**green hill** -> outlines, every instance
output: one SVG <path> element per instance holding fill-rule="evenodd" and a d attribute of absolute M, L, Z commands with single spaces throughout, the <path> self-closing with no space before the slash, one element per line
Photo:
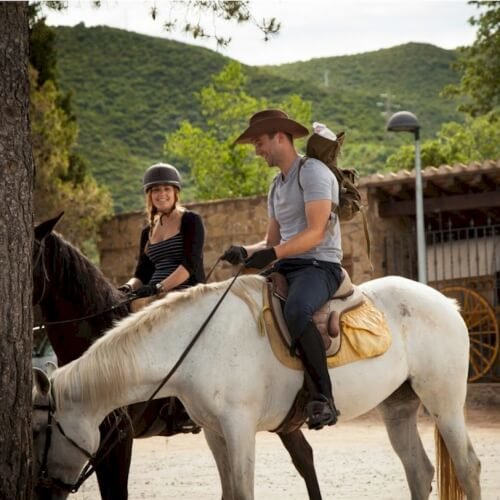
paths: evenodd
<path fill-rule="evenodd" d="M 455 52 L 424 44 L 410 43 L 401 46 L 355 55 L 317 59 L 277 66 L 266 67 L 269 71 L 282 77 L 293 79 L 299 83 L 304 81 L 317 82 L 317 86 L 324 91 L 315 101 L 324 108 L 328 115 L 335 113 L 342 118 L 344 126 L 354 130 L 361 140 L 377 138 L 382 140 L 384 131 L 380 124 L 380 114 L 381 108 L 376 106 L 377 102 L 383 102 L 382 94 L 390 94 L 393 102 L 403 109 L 413 110 L 419 117 L 425 135 L 429 136 L 435 133 L 443 121 L 452 118 L 458 118 L 458 114 L 454 112 L 454 104 L 439 97 L 440 92 L 446 84 L 457 81 L 457 76 L 450 66 L 455 60 Z"/>
<path fill-rule="evenodd" d="M 56 29 L 60 88 L 74 92 L 73 101 L 80 128 L 80 149 L 89 160 L 95 177 L 109 187 L 113 195 L 117 211 L 142 208 L 140 180 L 145 167 L 164 158 L 162 152 L 165 134 L 176 129 L 182 119 L 188 119 L 195 123 L 201 118 L 193 94 L 209 83 L 211 76 L 219 72 L 229 59 L 213 51 L 181 43 L 105 27 L 87 28 L 82 24 L 72 28 L 60 27 Z M 458 118 L 454 104 L 437 96 L 445 84 L 457 81 L 458 77 L 450 67 L 455 58 L 454 52 L 423 44 L 408 44 L 388 49 L 356 55 L 326 58 L 277 66 L 247 67 L 250 94 L 277 100 L 290 93 L 296 93 L 313 102 L 313 119 L 327 122 L 334 130 L 343 129 L 347 131 L 345 162 L 353 161 L 362 172 L 369 172 L 381 167 L 387 154 L 401 143 L 404 138 L 384 135 L 384 119 L 378 106 L 382 92 L 394 95 L 394 103 L 415 112 L 421 121 L 424 138 L 433 135 L 443 122 Z"/>

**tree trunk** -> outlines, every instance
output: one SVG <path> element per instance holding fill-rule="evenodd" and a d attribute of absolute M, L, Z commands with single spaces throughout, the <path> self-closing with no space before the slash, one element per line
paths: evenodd
<path fill-rule="evenodd" d="M 33 238 L 32 192 L 33 188 L 33 169 L 29 117 L 28 53 L 29 47 L 28 2 L 4 2 L 0 3 L 0 499 L 11 499 L 22 500 L 31 498 L 31 414 L 32 286 L 31 261 Z"/>

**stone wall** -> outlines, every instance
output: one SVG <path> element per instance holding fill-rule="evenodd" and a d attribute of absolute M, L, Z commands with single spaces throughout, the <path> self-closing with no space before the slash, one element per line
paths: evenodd
<path fill-rule="evenodd" d="M 211 201 L 202 203 L 187 204 L 186 207 L 197 212 L 202 216 L 206 230 L 206 239 L 204 256 L 206 272 L 210 270 L 224 250 L 231 244 L 245 244 L 254 243 L 264 238 L 267 225 L 267 205 L 265 196 L 252 197 Z M 383 258 L 383 240 L 385 232 L 396 230 L 397 221 L 379 220 L 375 200 L 368 200 L 366 190 L 362 190 L 365 205 L 369 207 L 366 212 L 371 238 L 373 270 L 371 268 L 367 252 L 367 245 L 364 234 L 362 216 L 358 215 L 351 221 L 342 223 L 342 238 L 344 254 L 344 265 L 355 283 L 360 283 L 372 278 L 384 275 Z M 117 215 L 102 227 L 100 245 L 101 267 L 105 275 L 116 284 L 122 284 L 132 275 L 137 257 L 140 233 L 146 222 L 145 215 L 141 211 Z M 225 279 L 232 275 L 234 269 L 229 264 L 220 262 L 216 267 L 209 281 Z"/>
<path fill-rule="evenodd" d="M 267 214 L 266 197 L 260 196 L 247 198 L 211 201 L 203 203 L 186 204 L 186 207 L 197 212 L 202 216 L 206 231 L 206 238 L 204 251 L 205 271 L 209 271 L 223 251 L 231 244 L 253 243 L 263 239 L 267 225 Z M 101 242 L 99 246 L 101 261 L 101 268 L 106 276 L 116 284 L 123 283 L 133 274 L 138 253 L 140 232 L 147 222 L 143 212 L 133 212 L 117 215 L 103 226 L 101 230 Z M 232 272 L 232 266 L 226 263 L 220 263 L 215 269 L 209 281 L 224 279 L 230 277 Z"/>
<path fill-rule="evenodd" d="M 414 234 L 411 219 L 402 217 L 380 218 L 378 211 L 378 200 L 374 193 L 362 186 L 361 190 L 371 242 L 371 264 L 368 255 L 363 226 L 363 217 L 359 214 L 351 221 L 342 223 L 342 240 L 344 255 L 343 266 L 348 270 L 354 283 L 358 284 L 387 274 L 398 268 L 397 261 L 407 261 L 404 254 L 415 250 Z M 204 256 L 206 272 L 210 270 L 224 250 L 231 244 L 247 244 L 259 241 L 264 238 L 267 225 L 267 205 L 265 196 L 213 201 L 185 205 L 202 216 L 206 230 L 206 239 Z M 138 212 L 117 215 L 102 227 L 100 245 L 101 267 L 105 275 L 117 285 L 122 284 L 132 276 L 137 257 L 140 233 L 146 222 L 144 214 Z M 233 266 L 221 262 L 216 267 L 209 281 L 216 281 L 228 278 L 234 274 Z M 386 240 L 394 240 L 398 243 L 397 247 L 386 248 Z M 500 372 L 500 358 L 497 359 L 495 372 L 497 377 Z"/>

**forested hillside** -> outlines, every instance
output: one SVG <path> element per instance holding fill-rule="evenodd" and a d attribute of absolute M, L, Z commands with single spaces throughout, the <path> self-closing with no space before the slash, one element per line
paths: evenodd
<path fill-rule="evenodd" d="M 265 67 L 272 73 L 287 78 L 293 79 L 300 84 L 304 81 L 313 82 L 324 92 L 316 98 L 317 108 L 321 107 L 329 118 L 336 116 L 361 140 L 383 139 L 384 131 L 380 124 L 380 112 L 384 106 L 376 107 L 377 102 L 385 105 L 386 96 L 392 103 L 392 110 L 397 112 L 396 106 L 414 111 L 419 117 L 425 137 L 434 134 L 445 119 L 458 118 L 453 103 L 438 97 L 445 84 L 459 80 L 451 66 L 456 58 L 455 52 L 424 44 L 410 43 L 388 49 L 355 55 L 316 59 L 284 65 Z"/>
<path fill-rule="evenodd" d="M 199 106 L 193 94 L 208 84 L 212 76 L 221 71 L 229 59 L 213 51 L 163 39 L 149 37 L 106 27 L 89 28 L 79 25 L 73 28 L 58 27 L 56 41 L 58 53 L 59 80 L 63 90 L 74 90 L 73 100 L 80 127 L 80 147 L 84 155 L 90 160 L 95 177 L 110 188 L 117 211 L 142 208 L 141 179 L 144 169 L 152 162 L 166 159 L 163 154 L 165 134 L 176 130 L 183 118 L 195 123 L 201 120 Z M 439 98 L 439 93 L 446 84 L 458 81 L 458 77 L 450 67 L 455 58 L 454 52 L 423 44 L 409 44 L 388 49 L 351 56 L 326 58 L 272 67 L 244 67 L 248 80 L 247 94 L 278 101 L 291 92 L 313 102 L 314 120 L 324 121 L 334 130 L 344 129 L 348 133 L 343 162 L 358 168 L 363 173 L 383 168 L 385 158 L 401 144 L 403 137 L 384 134 L 385 118 L 380 115 L 387 100 L 379 94 L 390 94 L 394 112 L 397 105 L 415 112 L 421 121 L 423 137 L 431 137 L 443 122 L 460 119 L 455 111 L 456 103 Z M 179 165 L 185 171 L 189 165 Z"/>

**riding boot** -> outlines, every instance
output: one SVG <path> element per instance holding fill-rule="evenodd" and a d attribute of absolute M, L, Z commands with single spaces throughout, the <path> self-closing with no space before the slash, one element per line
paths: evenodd
<path fill-rule="evenodd" d="M 306 383 L 309 381 L 308 385 L 311 393 L 311 400 L 306 407 L 307 421 L 309 428 L 318 430 L 327 425 L 334 425 L 337 421 L 337 417 L 339 413 L 335 407 L 332 392 L 332 386 L 328 371 L 326 360 L 326 351 L 320 333 L 311 321 L 307 326 L 298 340 L 297 344 L 306 372 Z"/>

